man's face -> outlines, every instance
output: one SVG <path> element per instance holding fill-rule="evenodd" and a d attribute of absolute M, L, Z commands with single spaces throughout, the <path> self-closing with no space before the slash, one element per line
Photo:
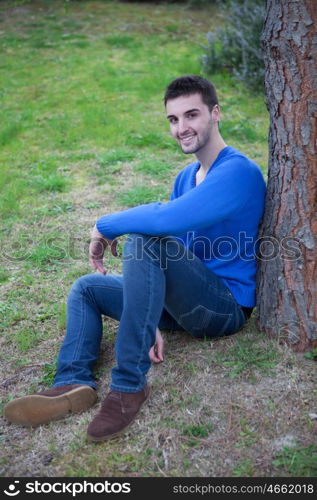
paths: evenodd
<path fill-rule="evenodd" d="M 168 100 L 166 104 L 167 119 L 169 120 L 171 133 L 178 143 L 185 154 L 197 153 L 207 145 L 211 140 L 211 134 L 213 125 L 212 114 L 207 105 L 203 103 L 200 93 L 196 93 L 188 96 L 181 96 L 177 98 Z"/>

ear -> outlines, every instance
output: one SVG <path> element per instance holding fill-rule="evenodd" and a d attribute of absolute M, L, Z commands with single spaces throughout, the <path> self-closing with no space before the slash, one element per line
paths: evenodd
<path fill-rule="evenodd" d="M 221 118 L 220 108 L 219 105 L 216 104 L 212 109 L 211 113 L 212 119 L 212 121 L 215 123 L 219 123 L 219 122 Z"/>

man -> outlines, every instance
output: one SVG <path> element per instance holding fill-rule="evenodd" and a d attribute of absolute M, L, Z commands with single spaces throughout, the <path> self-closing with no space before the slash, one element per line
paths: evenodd
<path fill-rule="evenodd" d="M 259 224 L 264 208 L 265 182 L 258 166 L 235 149 L 226 145 L 219 132 L 220 111 L 215 87 L 207 80 L 195 74 L 175 79 L 166 89 L 165 104 L 171 132 L 185 154 L 195 154 L 197 160 L 180 172 L 176 179 L 170 201 L 166 203 L 152 203 L 138 206 L 131 209 L 100 217 L 93 230 L 90 248 L 90 261 L 93 268 L 100 272 L 81 277 L 73 286 L 68 299 L 66 336 L 60 351 L 53 388 L 35 395 L 23 397 L 11 402 L 6 406 L 5 415 L 9 421 L 26 425 L 39 425 L 89 408 L 96 400 L 95 383 L 92 370 L 98 356 L 102 332 L 102 314 L 120 321 L 115 347 L 117 364 L 112 370 L 111 389 L 88 428 L 88 438 L 93 441 L 102 441 L 119 434 L 131 424 L 151 392 L 145 378 L 151 363 L 163 361 L 163 339 L 159 329 L 184 330 L 196 337 L 218 337 L 233 334 L 243 327 L 255 306 L 256 240 Z M 116 237 L 128 233 L 123 256 L 123 275 L 107 275 L 103 265 L 104 250 L 108 247 L 116 256 Z"/>

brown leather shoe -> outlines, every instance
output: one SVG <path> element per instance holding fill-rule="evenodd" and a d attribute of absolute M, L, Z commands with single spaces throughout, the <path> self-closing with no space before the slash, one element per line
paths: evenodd
<path fill-rule="evenodd" d="M 36 394 L 15 399 L 7 404 L 4 411 L 4 417 L 11 422 L 27 426 L 35 426 L 47 423 L 51 421 L 60 419 L 74 413 L 78 413 L 88 409 L 93 405 L 96 400 L 96 392 L 91 386 L 77 384 L 71 385 L 57 386 Z"/>
<path fill-rule="evenodd" d="M 144 403 L 148 398 L 151 392 L 150 388 L 147 384 L 142 390 L 136 393 L 130 393 L 114 391 L 110 391 L 103 403 L 100 410 L 88 427 L 87 434 L 88 439 L 92 441 L 103 441 L 118 435 L 128 428 L 132 424 Z"/>

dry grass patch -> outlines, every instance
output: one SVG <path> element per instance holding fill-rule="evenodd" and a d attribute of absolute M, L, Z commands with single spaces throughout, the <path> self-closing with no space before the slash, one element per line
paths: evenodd
<path fill-rule="evenodd" d="M 315 377 L 312 372 L 312 361 L 299 360 L 287 347 L 272 343 L 256 331 L 253 318 L 250 324 L 236 335 L 214 341 L 198 341 L 181 332 L 165 332 L 166 344 L 165 362 L 152 367 L 149 377 L 153 390 L 151 398 L 132 427 L 123 435 L 105 443 L 90 443 L 85 440 L 86 428 L 108 387 L 110 367 L 114 364 L 113 339 L 117 325 L 115 321 L 106 321 L 107 333 L 103 342 L 100 359 L 96 367 L 99 399 L 96 407 L 83 414 L 33 430 L 6 424 L 3 443 L 5 455 L 3 475 L 76 476 L 204 476 L 218 477 L 235 475 L 250 476 L 268 476 L 291 475 L 288 471 L 273 463 L 286 446 L 306 448 L 312 445 L 315 429 L 308 415 L 313 411 L 315 402 Z M 252 345 L 272 353 L 273 347 L 277 354 L 271 373 L 257 365 L 246 367 L 232 378 L 232 366 L 222 366 L 218 358 L 240 345 L 246 345 L 246 340 Z M 39 367 L 24 371 L 22 376 L 4 388 L 4 392 L 14 389 L 15 395 L 33 383 L 39 373 Z"/>

